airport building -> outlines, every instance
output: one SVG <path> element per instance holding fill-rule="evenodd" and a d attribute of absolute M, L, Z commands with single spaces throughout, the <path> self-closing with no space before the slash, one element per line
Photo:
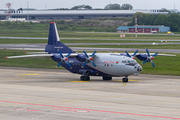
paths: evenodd
<path fill-rule="evenodd" d="M 11 12 L 7 14 L 7 11 L 0 11 L 0 20 L 6 20 L 8 14 L 12 18 L 25 18 L 28 20 L 39 20 L 56 19 L 90 19 L 104 17 L 133 17 L 133 15 L 137 12 L 141 12 L 147 14 L 168 14 L 168 12 L 162 12 L 159 10 L 11 10 Z"/>
<path fill-rule="evenodd" d="M 161 32 L 166 32 L 170 31 L 170 27 L 164 26 L 137 26 L 137 33 L 149 33 L 158 32 L 156 33 Z M 126 33 L 136 33 L 136 26 L 121 26 L 116 29 L 117 32 Z"/>

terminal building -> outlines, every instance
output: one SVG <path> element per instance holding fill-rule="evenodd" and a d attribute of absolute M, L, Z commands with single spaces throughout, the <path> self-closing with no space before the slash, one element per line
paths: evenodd
<path fill-rule="evenodd" d="M 89 19 L 105 17 L 133 17 L 133 15 L 137 12 L 141 12 L 147 14 L 168 14 L 168 12 L 162 12 L 159 10 L 11 10 L 10 14 L 9 14 L 11 18 L 25 18 L 28 20 L 40 20 L 57 19 Z M 0 11 L 0 20 L 6 20 L 7 16 L 7 11 Z"/>
<path fill-rule="evenodd" d="M 161 32 L 166 32 L 170 31 L 170 27 L 164 26 L 137 26 L 137 33 L 147 33 L 158 32 L 156 33 Z M 117 32 L 126 33 L 136 33 L 136 26 L 121 26 L 116 29 Z"/>

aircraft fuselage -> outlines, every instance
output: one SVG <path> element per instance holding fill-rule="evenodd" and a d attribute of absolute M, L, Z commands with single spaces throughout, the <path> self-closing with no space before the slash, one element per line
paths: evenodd
<path fill-rule="evenodd" d="M 125 56 L 119 55 L 115 55 L 111 53 L 96 53 L 96 56 L 93 57 L 93 62 L 96 63 L 96 67 L 93 66 L 91 62 L 88 62 L 86 66 L 83 69 L 82 66 L 84 62 L 79 61 L 77 58 L 68 58 L 68 62 L 71 64 L 72 68 L 72 69 L 69 68 L 67 64 L 63 64 L 62 66 L 68 70 L 73 73 L 81 74 L 85 74 L 85 72 L 89 71 L 89 76 L 104 76 L 119 77 L 124 76 L 137 75 L 141 72 L 142 68 L 134 59 Z M 59 59 L 52 57 L 52 59 L 58 63 L 60 62 L 60 57 L 59 55 Z"/>

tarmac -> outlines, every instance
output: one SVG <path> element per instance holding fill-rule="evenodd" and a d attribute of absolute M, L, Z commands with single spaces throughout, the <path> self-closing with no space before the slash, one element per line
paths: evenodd
<path fill-rule="evenodd" d="M 45 49 L 46 44 L 0 44 L 0 49 L 18 50 L 37 50 L 44 51 Z M 110 51 L 108 52 L 112 51 L 110 52 L 115 51 L 125 51 L 123 50 L 132 51 L 136 51 L 137 49 L 138 48 L 121 48 L 121 46 L 118 47 L 120 48 L 99 48 L 83 47 L 70 47 L 72 50 L 77 51 L 82 51 L 84 49 L 86 51 L 92 51 L 96 50 L 101 51 Z M 171 53 L 180 53 L 180 49 L 147 49 L 151 52 L 156 52 Z M 145 47 L 144 49 L 138 49 L 141 53 L 142 52 L 146 53 Z M 85 44 L 83 43 L 79 43 L 78 45 L 82 44 L 83 45 Z M 138 43 L 132 43 L 130 44 L 135 44 L 135 45 Z M 178 43 L 173 43 L 176 44 L 180 44 Z M 105 43 L 103 44 L 107 44 L 109 43 Z M 119 45 L 116 43 L 115 43 L 115 44 Z M 120 42 L 119 46 L 121 44 Z M 104 43 L 99 43 L 102 44 Z"/>
<path fill-rule="evenodd" d="M 101 77 L 91 77 L 91 81 L 84 82 L 79 80 L 80 76 L 81 75 L 73 74 L 65 70 L 55 69 L 57 70 L 47 69 L 39 69 L 4 67 L 0 67 L 0 119 L 5 120 L 86 120 L 150 120 L 166 120 L 173 119 L 180 120 L 180 76 L 174 76 L 150 75 L 141 74 L 138 76 L 129 76 L 129 83 L 122 83 L 121 77 L 114 77 L 112 81 L 103 81 Z"/>
<path fill-rule="evenodd" d="M 95 38 L 60 38 L 60 40 L 123 40 L 127 41 L 125 40 L 136 41 L 161 41 L 163 40 L 157 39 L 132 39 L 134 38 L 130 39 L 121 39 L 123 38 L 119 39 L 101 39 L 97 38 L 99 39 Z M 12 37 L 0 36 L 0 39 L 35 39 L 35 40 L 39 39 L 44 40 L 48 40 L 48 38 L 43 38 L 37 37 L 39 38 L 33 37 Z M 179 42 L 180 40 L 175 39 L 175 40 L 166 39 L 164 40 L 163 41 L 167 41 L 165 40 L 172 42 Z M 180 34 L 175 34 L 172 36 L 180 36 Z M 155 34 L 158 35 L 163 35 L 168 36 L 165 34 Z M 108 32 L 105 34 L 109 34 L 109 32 Z M 115 33 L 113 34 L 118 34 L 116 33 Z M 100 33 L 102 33 L 101 31 Z M 112 34 L 111 32 L 110 34 Z M 138 34 L 140 34 L 139 32 Z"/>

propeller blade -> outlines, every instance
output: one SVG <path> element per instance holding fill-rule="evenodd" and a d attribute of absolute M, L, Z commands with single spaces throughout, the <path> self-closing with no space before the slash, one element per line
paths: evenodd
<path fill-rule="evenodd" d="M 70 69 L 72 68 L 69 62 L 66 62 Z"/>
<path fill-rule="evenodd" d="M 89 57 L 85 51 L 83 49 L 83 52 L 88 59 Z"/>
<path fill-rule="evenodd" d="M 72 52 L 71 52 L 65 57 L 69 57 Z"/>
<path fill-rule="evenodd" d="M 93 54 L 90 56 L 93 57 L 97 51 L 95 50 Z"/>
<path fill-rule="evenodd" d="M 153 55 L 151 56 L 153 57 L 157 56 L 158 52 Z"/>
<path fill-rule="evenodd" d="M 95 68 L 96 66 L 96 65 L 92 60 L 91 63 L 92 63 Z"/>
<path fill-rule="evenodd" d="M 91 56 L 89 57 L 85 51 L 83 49 L 83 52 L 85 55 L 87 59 L 87 60 L 82 66 L 83 69 L 85 67 L 87 63 L 91 61 L 91 63 L 94 64 L 92 65 L 96 67 L 95 63 L 91 60 L 93 60 L 92 56 L 93 57 L 97 51 L 95 50 Z"/>
<path fill-rule="evenodd" d="M 152 60 L 151 61 L 153 68 L 155 68 L 155 65 Z"/>
<path fill-rule="evenodd" d="M 61 56 L 63 59 L 64 57 L 60 51 L 59 49 L 58 52 Z"/>
<path fill-rule="evenodd" d="M 61 66 L 61 65 L 63 62 L 64 61 L 60 62 L 57 66 L 57 67 Z"/>
<path fill-rule="evenodd" d="M 124 52 L 126 53 L 128 57 L 131 57 L 127 51 Z"/>
<path fill-rule="evenodd" d="M 83 69 L 86 65 L 88 61 L 86 61 L 82 66 Z"/>
<path fill-rule="evenodd" d="M 147 60 L 146 59 L 143 63 L 143 65 L 147 62 L 149 61 Z"/>
<path fill-rule="evenodd" d="M 148 49 L 146 47 L 146 51 L 148 55 L 149 58 L 150 56 Z"/>
<path fill-rule="evenodd" d="M 137 54 L 138 50 L 137 49 L 133 55 L 134 58 L 136 54 Z"/>

